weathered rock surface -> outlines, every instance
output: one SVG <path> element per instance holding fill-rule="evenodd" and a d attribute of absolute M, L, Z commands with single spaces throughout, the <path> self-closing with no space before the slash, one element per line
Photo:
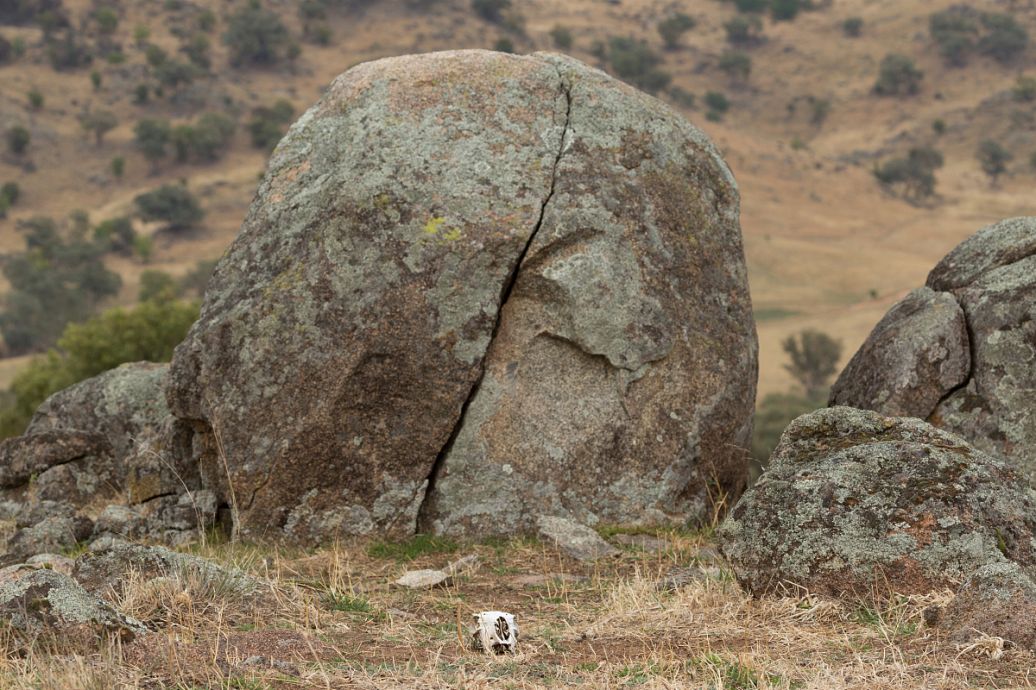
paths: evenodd
<path fill-rule="evenodd" d="M 970 351 L 964 313 L 956 299 L 950 294 L 922 288 L 912 292 L 886 314 L 848 364 L 831 391 L 831 404 L 878 410 L 887 415 L 926 418 L 944 397 L 966 381 L 971 371 Z"/>
<path fill-rule="evenodd" d="M 1036 407 L 1032 404 L 1036 387 L 1036 217 L 1010 219 L 984 228 L 949 253 L 930 273 L 926 288 L 908 297 L 883 319 L 835 385 L 831 402 L 875 410 L 884 414 L 908 414 L 926 419 L 936 426 L 958 433 L 982 450 L 1009 458 L 1030 481 L 1036 480 Z M 964 317 L 969 366 L 961 378 L 963 355 L 957 319 L 948 300 L 957 302 Z"/>
<path fill-rule="evenodd" d="M 569 556 L 579 561 L 592 561 L 618 554 L 620 551 L 607 542 L 591 528 L 561 517 L 541 515 L 537 521 L 540 536 Z"/>
<path fill-rule="evenodd" d="M 87 592 L 71 578 L 49 569 L 36 569 L 0 585 L 0 617 L 7 628 L 28 644 L 39 637 L 63 647 L 88 648 L 96 646 L 110 636 L 116 636 L 125 641 L 131 640 L 135 635 L 147 631 L 143 624 L 114 610 L 110 605 Z"/>
<path fill-rule="evenodd" d="M 264 588 L 260 581 L 241 571 L 223 567 L 206 559 L 161 547 L 126 543 L 116 543 L 108 548 L 83 554 L 75 562 L 71 576 L 89 592 L 102 597 L 110 596 L 112 592 L 119 592 L 133 572 L 145 579 L 164 577 L 174 577 L 183 581 L 194 580 L 206 583 L 217 591 L 238 595 L 257 595 Z"/>
<path fill-rule="evenodd" d="M 410 589 L 429 589 L 438 586 L 447 584 L 452 576 L 441 570 L 431 569 L 420 569 L 422 570 L 407 571 L 399 578 L 393 582 L 395 585 Z"/>
<path fill-rule="evenodd" d="M 1036 584 L 1026 572 L 1015 563 L 988 564 L 971 574 L 959 590 L 942 615 L 939 625 L 949 633 L 951 637 L 960 641 L 970 641 L 982 635 L 1001 637 L 1017 646 L 1036 651 Z"/>
<path fill-rule="evenodd" d="M 982 453 L 957 436 L 911 418 L 891 418 L 847 407 L 835 407 L 799 417 L 784 433 L 765 473 L 737 504 L 720 529 L 721 546 L 741 584 L 759 595 L 786 583 L 801 585 L 814 592 L 863 594 L 875 587 L 904 593 L 923 592 L 955 584 L 983 565 L 1013 561 L 1028 567 L 1036 562 L 1036 496 L 1002 459 Z"/>
<path fill-rule="evenodd" d="M 213 274 L 200 319 L 175 355 L 169 389 L 170 409 L 195 431 L 193 446 L 207 485 L 230 504 L 225 458 L 245 535 L 278 534 L 308 543 L 344 534 L 412 534 L 424 502 L 423 525 L 450 534 L 531 531 L 537 513 L 568 514 L 584 522 L 688 520 L 706 515 L 713 477 L 733 496 L 743 487 L 755 381 L 756 347 L 738 221 L 738 193 L 730 173 L 706 137 L 664 105 L 568 58 L 465 51 L 388 59 L 358 66 L 337 79 L 322 100 L 296 123 L 278 147 L 242 231 Z"/>

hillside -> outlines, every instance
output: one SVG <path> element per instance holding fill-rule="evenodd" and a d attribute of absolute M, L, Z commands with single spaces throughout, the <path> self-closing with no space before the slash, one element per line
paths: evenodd
<path fill-rule="evenodd" d="M 223 41 L 228 15 L 245 3 L 152 1 L 116 4 L 117 27 L 104 37 L 90 12 L 107 3 L 66 0 L 65 8 L 88 45 L 102 41 L 124 57 L 117 65 L 97 55 L 90 66 L 58 72 L 49 63 L 41 29 L 34 25 L 0 27 L 2 36 L 25 45 L 25 53 L 0 68 L 0 127 L 25 126 L 32 135 L 26 155 L 0 155 L 0 181 L 17 180 L 22 194 L 0 225 L 0 252 L 18 251 L 23 245 L 17 222 L 40 214 L 62 219 L 78 208 L 89 213 L 91 223 L 133 213 L 133 198 L 163 184 L 185 180 L 206 211 L 200 228 L 181 235 L 158 231 L 161 225 L 136 222 L 138 232 L 155 235 L 153 255 L 146 265 L 139 257 L 109 255 L 105 262 L 124 279 L 116 303 L 134 303 L 142 270 L 157 269 L 179 277 L 203 260 L 218 257 L 236 233 L 261 175 L 267 151 L 252 146 L 245 125 L 254 109 L 288 98 L 298 116 L 336 74 L 359 62 L 390 55 L 455 48 L 492 47 L 507 37 L 517 52 L 556 49 L 551 29 L 567 27 L 574 41 L 568 52 L 589 63 L 610 68 L 594 44 L 627 35 L 645 39 L 663 60 L 659 68 L 672 75 L 672 86 L 659 96 L 671 101 L 718 143 L 742 187 L 742 221 L 761 346 L 760 394 L 787 389 L 793 382 L 782 368 L 781 339 L 804 328 L 819 328 L 842 340 L 846 360 L 889 306 L 911 288 L 921 284 L 928 270 L 945 252 L 981 226 L 1007 216 L 1033 214 L 1031 153 L 1036 150 L 1034 105 L 1011 97 L 1019 75 L 1036 73 L 1036 47 L 1006 65 L 977 54 L 963 67 L 947 66 L 928 34 L 929 15 L 955 3 L 837 0 L 782 23 L 763 17 L 762 40 L 742 50 L 752 58 L 748 79 L 732 78 L 717 66 L 728 45 L 724 24 L 739 13 L 731 3 L 715 1 L 621 2 L 538 0 L 514 4 L 524 21 L 523 32 L 478 18 L 466 0 L 327 4 L 328 45 L 302 39 L 298 58 L 265 67 L 232 67 Z M 186 122 L 212 111 L 227 113 L 239 124 L 227 150 L 214 162 L 160 160 L 156 173 L 134 145 L 134 125 L 144 117 Z M 155 84 L 145 46 L 155 44 L 179 60 L 180 35 L 193 36 L 206 7 L 214 11 L 215 25 L 207 32 L 211 70 L 140 105 L 133 100 L 138 83 Z M 945 155 L 934 195 L 916 206 L 880 186 L 872 174 L 873 165 L 927 143 Z M 882 57 L 894 51 L 909 55 L 925 75 L 914 96 L 877 96 L 872 91 Z M 980 140 L 997 139 L 1015 154 L 1006 173 L 993 185 L 974 157 Z M 79 125 L 77 114 L 102 109 L 115 113 L 118 123 L 99 146 Z M 697 20 L 672 51 L 664 49 L 656 24 L 680 10 Z M 976 9 L 1010 13 L 1032 33 L 1036 33 L 1036 8 L 1025 2 L 983 2 Z M 304 34 L 296 3 L 268 3 L 296 38 Z M 707 118 L 703 98 L 707 91 L 725 92 L 731 106 L 720 122 Z M 860 37 L 846 37 L 841 26 L 850 16 L 863 19 Z M 5 385 L 24 357 L 0 365 L 0 385 Z M 126 160 L 122 179 L 112 175 L 111 160 L 119 155 Z M 35 88 L 44 96 L 42 108 L 31 109 L 27 94 Z M 818 118 L 813 104 L 823 101 L 830 104 Z M 150 34 L 142 42 L 134 35 L 142 25 Z M 941 136 L 932 129 L 936 119 L 946 123 Z M 99 88 L 90 83 L 94 69 L 101 75 Z"/>

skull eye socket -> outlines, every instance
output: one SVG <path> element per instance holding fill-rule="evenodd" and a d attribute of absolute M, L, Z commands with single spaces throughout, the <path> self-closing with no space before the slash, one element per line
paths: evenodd
<path fill-rule="evenodd" d="M 510 637 L 510 628 L 505 618 L 501 616 L 496 619 L 495 630 L 497 638 L 502 641 L 507 641 Z"/>

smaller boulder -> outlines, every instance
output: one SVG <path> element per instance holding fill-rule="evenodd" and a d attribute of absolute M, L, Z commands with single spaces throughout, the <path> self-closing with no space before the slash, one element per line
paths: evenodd
<path fill-rule="evenodd" d="M 0 584 L 0 618 L 7 628 L 15 632 L 17 638 L 27 646 L 41 638 L 64 649 L 95 649 L 112 636 L 127 641 L 132 640 L 135 635 L 147 631 L 143 624 L 118 612 L 107 603 L 90 594 L 70 577 L 49 569 L 37 569 L 30 572 L 20 572 L 17 578 Z"/>
<path fill-rule="evenodd" d="M 877 587 L 907 594 L 925 592 L 954 585 L 979 567 L 1012 560 L 1026 567 L 1036 563 L 1036 494 L 1000 459 L 982 453 L 957 436 L 911 418 L 894 418 L 846 407 L 834 407 L 798 417 L 785 431 L 762 477 L 743 497 L 719 529 L 720 544 L 740 583 L 754 594 L 768 593 L 786 583 L 803 586 L 816 593 L 865 595 Z"/>
<path fill-rule="evenodd" d="M 603 539 L 593 529 L 562 517 L 541 515 L 537 521 L 540 536 L 554 545 L 570 557 L 580 561 L 592 561 L 618 554 L 618 550 Z"/>
<path fill-rule="evenodd" d="M 92 458 L 105 459 L 110 458 L 110 448 L 104 437 L 91 431 L 71 430 L 54 430 L 31 435 L 10 438 L 0 442 L 0 488 L 9 489 L 21 487 L 53 467 Z"/>
<path fill-rule="evenodd" d="M 93 522 L 82 514 L 71 517 L 59 516 L 45 518 L 36 524 L 18 529 L 7 543 L 6 552 L 0 559 L 0 563 L 8 564 L 22 562 L 31 557 L 39 554 L 71 550 L 89 537 L 93 529 Z"/>
<path fill-rule="evenodd" d="M 940 625 L 948 631 L 951 638 L 963 642 L 968 642 L 983 634 L 1002 638 L 1021 648 L 1036 651 L 1036 582 L 1015 563 L 1003 562 L 983 566 L 970 575 L 941 616 Z"/>
<path fill-rule="evenodd" d="M 452 577 L 442 570 L 426 569 L 421 570 L 406 571 L 403 576 L 396 580 L 393 584 L 409 589 L 429 589 L 438 586 L 447 584 Z"/>

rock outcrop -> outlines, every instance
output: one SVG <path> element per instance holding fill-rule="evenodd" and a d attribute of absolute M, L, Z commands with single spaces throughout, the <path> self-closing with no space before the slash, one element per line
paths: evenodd
<path fill-rule="evenodd" d="M 201 482 L 237 513 L 240 533 L 313 543 L 340 535 L 407 535 L 421 525 L 442 534 L 533 532 L 537 514 L 562 515 L 584 523 L 689 521 L 708 516 L 716 496 L 736 497 L 744 485 L 756 376 L 756 343 L 738 223 L 738 192 L 732 176 L 706 137 L 661 103 L 567 57 L 463 51 L 383 60 L 358 66 L 339 77 L 278 145 L 242 230 L 213 273 L 199 320 L 174 356 L 168 390 L 169 407 L 190 440 L 176 445 L 177 463 L 200 467 Z"/>
<path fill-rule="evenodd" d="M 915 594 L 954 585 L 982 566 L 1012 561 L 1023 566 L 1036 565 L 1036 493 L 1001 459 L 977 450 L 963 439 L 914 418 L 894 418 L 846 407 L 833 407 L 800 417 L 786 429 L 764 474 L 735 507 L 720 528 L 721 545 L 739 581 L 752 593 L 763 594 L 786 584 L 799 585 L 818 593 L 864 595 L 875 590 Z"/>
<path fill-rule="evenodd" d="M 1032 404 L 1036 387 L 1036 217 L 1009 219 L 983 229 L 954 249 L 930 272 L 926 287 L 914 292 L 888 312 L 832 388 L 831 403 L 926 419 L 938 427 L 960 434 L 979 449 L 1009 458 L 1029 481 L 1036 480 L 1036 407 Z"/>

